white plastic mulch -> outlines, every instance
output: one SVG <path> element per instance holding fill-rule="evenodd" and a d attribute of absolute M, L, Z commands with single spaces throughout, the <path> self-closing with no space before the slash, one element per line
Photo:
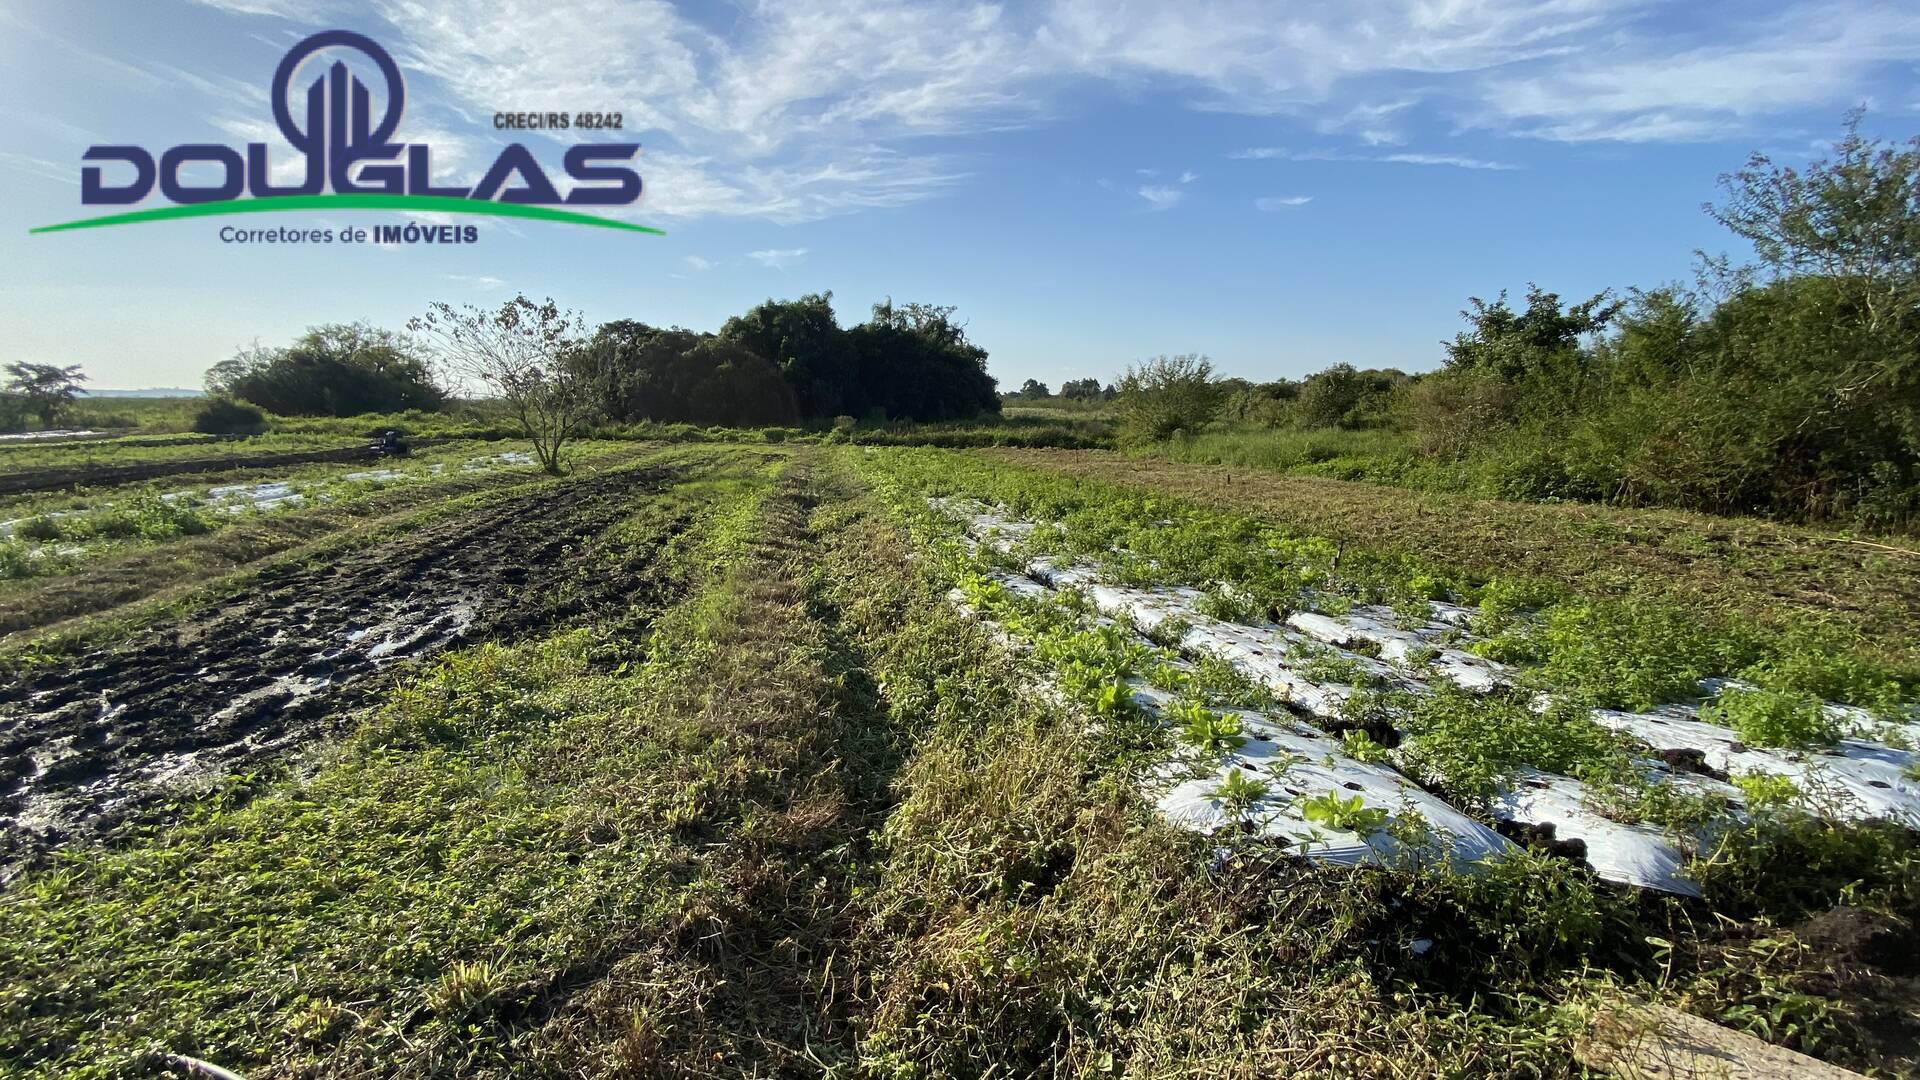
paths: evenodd
<path fill-rule="evenodd" d="M 1205 594 L 1191 587 L 1138 587 L 1113 584 L 1092 566 L 1035 557 L 1017 572 L 995 571 L 993 579 L 1020 595 L 1043 596 L 1061 590 L 1079 591 L 1108 619 L 1150 635 L 1171 619 L 1184 628 L 1175 647 L 1183 657 L 1217 657 L 1314 720 L 1338 720 L 1341 705 L 1358 687 L 1306 677 L 1299 656 L 1327 652 L 1377 686 L 1421 693 L 1441 679 L 1480 693 L 1513 683 L 1513 669 L 1459 648 L 1471 610 L 1432 602 L 1428 621 L 1411 627 L 1391 608 L 1362 606 L 1340 615 L 1300 612 L 1280 624 L 1229 622 L 1200 613 Z M 1428 855 L 1464 865 L 1513 851 L 1514 844 L 1444 802 L 1389 766 L 1355 760 L 1327 732 L 1291 715 L 1228 710 L 1242 720 L 1248 743 L 1225 756 L 1174 762 L 1151 791 L 1168 820 L 1206 832 L 1230 824 L 1294 844 L 1308 857 L 1350 864 L 1406 855 L 1385 828 L 1363 836 L 1307 821 L 1301 803 L 1331 793 L 1386 813 L 1390 822 L 1416 810 L 1434 832 Z M 1799 786 L 1833 796 L 1822 800 L 1838 817 L 1881 817 L 1920 828 L 1920 787 L 1903 774 L 1920 756 L 1865 737 L 1883 727 L 1861 709 L 1828 705 L 1856 734 L 1830 751 L 1789 751 L 1744 746 L 1733 731 L 1703 720 L 1693 705 L 1670 705 L 1643 713 L 1597 709 L 1594 719 L 1658 751 L 1698 751 L 1709 768 L 1730 775 L 1758 773 L 1791 777 Z M 1699 892 L 1683 875 L 1684 856 L 1657 827 L 1615 821 L 1593 810 L 1584 785 L 1569 777 L 1530 770 L 1497 795 L 1492 810 L 1498 820 L 1548 829 L 1556 842 L 1580 841 L 1586 861 L 1602 878 L 1687 895 Z M 934 500 L 936 508 L 961 519 L 968 543 L 1007 555 L 1037 527 L 976 502 Z M 1234 771 L 1268 784 L 1268 793 L 1244 822 L 1231 822 L 1216 792 Z M 1643 764 L 1652 779 L 1718 794 L 1736 811 L 1743 805 L 1738 788 L 1707 776 L 1675 770 L 1650 756 Z M 1169 695 L 1137 683 L 1135 701 L 1157 715 Z M 1717 692 L 1727 680 L 1707 680 L 1702 692 Z"/>
<path fill-rule="evenodd" d="M 336 481 L 382 484 L 397 483 L 444 475 L 448 466 L 436 462 L 423 468 L 388 467 L 345 473 L 336 478 L 324 477 L 311 481 L 269 480 L 166 492 L 159 497 L 169 503 L 186 502 L 225 514 L 266 513 L 298 507 L 312 499 L 329 500 L 333 497 L 322 489 Z M 509 451 L 470 459 L 459 466 L 462 473 L 480 473 L 506 467 L 532 465 L 534 456 L 524 451 Z M 0 539 L 11 537 L 20 525 L 39 518 L 58 519 L 92 512 L 87 510 L 49 512 L 0 522 Z M 92 510 L 110 509 L 113 503 L 103 503 Z"/>

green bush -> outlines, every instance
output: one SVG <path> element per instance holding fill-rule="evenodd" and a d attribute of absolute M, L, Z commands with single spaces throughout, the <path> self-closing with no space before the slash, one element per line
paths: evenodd
<path fill-rule="evenodd" d="M 225 397 L 211 397 L 199 409 L 193 418 L 193 430 L 204 434 L 241 435 L 254 435 L 263 433 L 267 426 L 267 417 L 261 409 L 250 404 Z"/>
<path fill-rule="evenodd" d="M 1115 407 L 1123 438 L 1136 442 L 1163 441 L 1180 432 L 1195 434 L 1215 417 L 1225 402 L 1225 388 L 1214 377 L 1211 362 L 1195 354 L 1171 357 L 1161 356 L 1129 367 L 1119 381 Z"/>

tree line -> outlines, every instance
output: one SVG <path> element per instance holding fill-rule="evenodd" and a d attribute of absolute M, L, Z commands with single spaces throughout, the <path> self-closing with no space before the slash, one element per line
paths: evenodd
<path fill-rule="evenodd" d="M 983 350 L 969 341 L 951 306 L 884 301 L 860 324 L 842 328 L 827 293 L 780 301 L 770 299 L 709 333 L 619 319 L 590 329 L 576 319 L 541 327 L 544 375 L 564 375 L 591 403 L 595 418 L 613 422 L 657 421 L 736 426 L 785 426 L 838 417 L 933 421 L 998 413 L 999 401 Z M 287 346 L 248 348 L 207 372 L 206 387 L 216 396 L 246 402 L 283 415 L 344 415 L 440 408 L 450 397 L 443 380 L 450 374 L 472 375 L 470 357 L 436 333 L 459 308 L 438 304 L 439 319 L 418 320 L 403 333 L 361 324 L 317 326 Z M 542 306 L 519 298 L 497 310 L 466 309 L 463 313 L 505 322 L 495 329 L 531 328 Z"/>
<path fill-rule="evenodd" d="M 1861 136 L 1856 112 L 1828 157 L 1796 169 L 1755 154 L 1744 168 L 1720 177 L 1723 198 L 1704 209 L 1756 253 L 1750 266 L 1702 256 L 1694 283 L 1600 294 L 1573 302 L 1533 285 L 1522 300 L 1473 298 L 1462 314 L 1467 326 L 1445 345 L 1440 371 L 1422 375 L 1337 365 L 1299 381 L 1222 380 L 1197 356 L 1137 364 L 1120 381 L 1116 406 L 1125 436 L 1140 441 L 1173 438 L 1219 421 L 1244 428 L 1381 429 L 1403 433 L 1416 469 L 1440 470 L 1469 486 L 1511 498 L 1589 500 L 1907 527 L 1920 520 L 1920 139 L 1894 145 Z"/>

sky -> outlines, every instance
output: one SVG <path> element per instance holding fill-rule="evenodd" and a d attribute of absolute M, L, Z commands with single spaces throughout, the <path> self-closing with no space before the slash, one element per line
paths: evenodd
<path fill-rule="evenodd" d="M 953 304 L 1002 384 L 1103 377 L 1144 356 L 1203 353 L 1223 372 L 1260 380 L 1301 375 L 1336 363 L 1433 369 L 1469 298 L 1538 285 L 1571 298 L 1691 279 L 1697 251 L 1743 253 L 1702 210 L 1722 175 L 1757 151 L 1796 166 L 1821 155 L 1849 108 L 1866 106 L 1865 132 L 1904 140 L 1920 132 L 1920 7 L 1910 3 L 1563 0 L 1039 0 L 1001 5 L 897 0 L 789 0 L 702 4 L 628 0 L 0 0 L 0 360 L 82 364 L 95 387 L 199 386 L 206 367 L 253 343 L 284 344 L 309 325 L 362 320 L 397 328 L 435 301 L 494 305 L 519 292 L 554 299 L 596 321 L 623 318 L 710 331 L 760 300 L 830 290 L 844 326 L 884 298 Z M 483 222 L 478 243 L 443 248 L 235 246 L 218 241 L 220 225 L 365 226 L 406 221 L 394 212 L 192 220 L 36 235 L 29 228 L 101 212 L 79 204 L 80 155 L 92 144 L 278 143 L 267 95 L 279 59 L 307 34 L 340 27 L 368 34 L 400 62 L 409 95 L 400 140 L 432 144 L 435 175 L 473 183 L 506 142 L 523 141 L 556 172 L 564 147 L 602 135 L 495 131 L 496 111 L 621 112 L 646 191 L 621 217 L 666 230 L 663 236 L 540 222 Z"/>

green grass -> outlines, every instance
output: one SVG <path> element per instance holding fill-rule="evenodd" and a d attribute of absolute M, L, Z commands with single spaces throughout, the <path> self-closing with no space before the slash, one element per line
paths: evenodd
<path fill-rule="evenodd" d="M 1182 710 L 1218 749 L 1222 706 L 1272 704 L 1218 665 L 1171 672 L 1163 649 L 1091 627 L 1073 602 L 1018 602 L 982 579 L 923 500 L 929 489 L 977 488 L 1076 515 L 1066 545 L 1125 540 L 1175 573 L 1207 570 L 1270 603 L 1302 601 L 1307 587 L 1356 599 L 1405 593 L 1416 571 L 1470 578 L 1193 505 L 930 452 L 799 448 L 782 458 L 689 445 L 656 452 L 711 465 L 645 502 L 608 535 L 607 561 L 690 510 L 698 518 L 662 556 L 660 604 L 524 640 L 464 648 L 404 674 L 385 701 L 351 718 L 340 741 L 181 805 L 179 821 L 74 852 L 0 891 L 0 1075 L 121 1076 L 181 1052 L 253 1075 L 514 1076 L 1563 1075 L 1594 1003 L 1621 988 L 1768 1027 L 1762 1034 L 1852 1065 L 1907 1066 L 1868 1020 L 1862 988 L 1818 983 L 1820 956 L 1777 947 L 1758 965 L 1739 950 L 1786 930 L 1766 924 L 1843 902 L 1909 912 L 1916 896 L 1912 837 L 1885 831 L 1809 830 L 1771 814 L 1715 854 L 1709 908 L 1606 888 L 1568 862 L 1526 853 L 1474 877 L 1408 866 L 1353 870 L 1313 866 L 1258 842 L 1227 845 L 1164 824 L 1132 783 L 1155 738 L 1111 693 L 1129 675 L 1184 695 Z M 1575 759 L 1611 751 L 1566 715 L 1543 715 L 1524 736 Z M 1491 713 L 1433 714 L 1423 733 L 1451 746 L 1495 743 Z M 1016 651 L 948 600 L 955 586 L 1027 648 Z M 1324 801 L 1329 828 L 1375 828 L 1338 792 Z M 434 506 L 442 514 L 493 496 L 477 493 Z"/>

